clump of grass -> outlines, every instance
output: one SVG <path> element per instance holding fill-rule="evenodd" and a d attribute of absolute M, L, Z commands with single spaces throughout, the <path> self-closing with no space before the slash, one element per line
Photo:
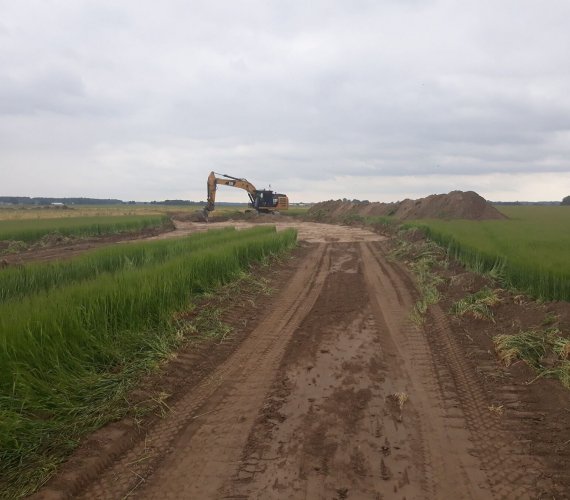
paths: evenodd
<path fill-rule="evenodd" d="M 391 250 L 389 254 L 389 258 L 394 259 L 400 260 L 404 259 L 411 254 L 413 246 L 412 243 L 404 239 L 399 239 L 395 247 Z"/>
<path fill-rule="evenodd" d="M 570 361 L 566 361 L 561 362 L 557 369 L 556 376 L 566 388 L 570 389 Z"/>
<path fill-rule="evenodd" d="M 486 287 L 481 290 L 470 295 L 454 303 L 451 308 L 451 314 L 458 316 L 468 315 L 478 319 L 486 319 L 494 322 L 494 317 L 491 307 L 499 303 L 500 299 L 498 295 L 497 290 L 493 290 Z"/>
<path fill-rule="evenodd" d="M 25 242 L 21 241 L 10 241 L 8 244 L 7 248 L 3 249 L 0 253 L 1 254 L 5 255 L 18 253 L 23 251 L 27 249 L 29 247 L 28 246 Z"/>
<path fill-rule="evenodd" d="M 567 360 L 570 358 L 570 339 L 562 337 L 559 337 L 554 340 L 553 344 L 553 348 L 554 352 L 558 355 L 560 359 Z"/>
<path fill-rule="evenodd" d="M 570 355 L 570 339 L 563 337 L 557 328 L 550 328 L 545 330 L 533 329 L 521 332 L 515 335 L 499 335 L 494 338 L 495 347 L 501 361 L 508 367 L 516 361 L 522 360 L 536 370 L 537 378 L 544 377 L 558 378 L 565 387 L 570 388 L 570 363 L 568 359 Z"/>
<path fill-rule="evenodd" d="M 489 411 L 494 414 L 500 416 L 502 416 L 504 412 L 504 405 L 493 405 L 495 404 L 488 406 Z"/>
<path fill-rule="evenodd" d="M 542 322 L 543 327 L 544 326 L 551 326 L 556 324 L 559 320 L 559 315 L 554 312 L 550 311 L 545 316 Z"/>
<path fill-rule="evenodd" d="M 223 321 L 221 308 L 216 307 L 203 307 L 195 318 L 191 321 L 190 326 L 192 333 L 200 336 L 200 338 L 206 337 L 222 341 L 231 333 L 232 327 Z"/>
<path fill-rule="evenodd" d="M 398 421 L 403 421 L 403 411 L 405 403 L 408 401 L 409 397 L 407 393 L 403 392 L 395 392 L 397 393 L 392 393 L 388 395 L 388 399 L 392 401 L 397 405 L 399 413 L 398 417 Z"/>
<path fill-rule="evenodd" d="M 432 242 L 420 244 L 420 249 L 414 256 L 414 260 L 411 264 L 411 268 L 416 278 L 416 282 L 420 293 L 420 298 L 416 303 L 413 311 L 411 317 L 416 324 L 423 323 L 425 315 L 429 306 L 437 303 L 441 299 L 441 295 L 437 287 L 445 281 L 438 275 L 432 271 L 433 266 L 437 263 L 440 250 Z"/>
<path fill-rule="evenodd" d="M 392 397 L 398 402 L 398 404 L 400 411 L 402 411 L 405 404 L 409 398 L 408 394 L 403 392 L 398 392 L 393 394 L 392 393 Z"/>
<path fill-rule="evenodd" d="M 494 344 L 501 360 L 507 367 L 517 360 L 524 360 L 531 366 L 537 369 L 541 369 L 541 361 L 547 351 L 551 335 L 551 331 L 533 330 L 527 330 L 514 335 L 498 335 L 494 337 Z"/>
<path fill-rule="evenodd" d="M 393 259 L 405 260 L 409 265 L 415 277 L 417 287 L 420 293 L 420 298 L 415 304 L 413 309 L 410 313 L 410 318 L 413 323 L 419 326 L 424 322 L 426 313 L 429 306 L 438 302 L 441 297 L 438 287 L 444 280 L 431 269 L 440 261 L 445 258 L 445 252 L 436 243 L 429 241 L 420 241 L 413 243 L 404 239 L 398 239 L 395 247 L 388 256 Z M 414 231 L 412 228 L 405 231 Z"/>

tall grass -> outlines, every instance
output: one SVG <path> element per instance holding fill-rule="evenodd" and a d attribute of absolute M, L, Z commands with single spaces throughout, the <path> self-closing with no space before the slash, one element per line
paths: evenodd
<path fill-rule="evenodd" d="M 137 266 L 122 266 L 111 272 L 95 273 L 91 279 L 71 280 L 57 288 L 51 287 L 48 292 L 21 294 L 19 300 L 12 300 L 0 305 L 0 491 L 26 493 L 46 475 L 76 444 L 81 435 L 126 412 L 125 395 L 141 371 L 148 369 L 181 341 L 181 329 L 173 314 L 188 308 L 194 296 L 231 280 L 252 262 L 295 245 L 296 233 L 292 230 L 277 233 L 273 227 L 241 231 L 224 231 L 209 235 L 198 235 L 170 245 L 186 245 L 187 251 L 172 251 L 167 257 Z M 147 245 L 155 251 L 164 251 L 165 242 L 152 242 Z M 116 251 L 133 252 L 126 244 Z"/>
<path fill-rule="evenodd" d="M 440 220 L 416 221 L 414 225 L 422 227 L 430 238 L 447 248 L 451 254 L 478 272 L 491 272 L 502 278 L 506 285 L 519 289 L 531 295 L 551 300 L 570 300 L 570 209 L 566 207 L 523 207 L 500 207 L 511 218 L 507 220 L 479 221 L 456 220 L 446 221 Z"/>
<path fill-rule="evenodd" d="M 70 261 L 60 262 L 31 264 L 20 267 L 11 266 L 0 271 L 0 303 L 8 300 L 19 299 L 25 296 L 69 284 L 91 279 L 103 273 L 112 273 L 125 269 L 142 267 L 163 262 L 175 256 L 221 244 L 236 238 L 235 229 L 231 227 L 206 232 L 175 240 L 166 240 L 151 242 L 137 242 L 116 246 L 112 246 L 86 253 Z M 271 231 L 272 227 L 260 227 L 250 234 L 260 234 Z"/>
<path fill-rule="evenodd" d="M 129 216 L 81 217 L 77 217 L 46 219 L 0 220 L 0 241 L 8 240 L 23 241 L 28 243 L 36 241 L 51 233 L 55 233 L 65 236 L 96 236 L 124 232 L 132 232 L 163 225 L 167 223 L 168 217 L 159 215 L 151 216 L 127 215 Z"/>

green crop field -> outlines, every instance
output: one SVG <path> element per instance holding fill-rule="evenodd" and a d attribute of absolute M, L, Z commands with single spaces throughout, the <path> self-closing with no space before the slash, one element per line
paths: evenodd
<path fill-rule="evenodd" d="M 178 318 L 200 295 L 236 278 L 253 262 L 284 251 L 296 244 L 295 230 L 275 232 L 275 227 L 262 226 L 242 231 L 230 229 L 211 231 L 180 239 L 130 244 L 91 252 L 67 262 L 39 264 L 0 270 L 0 491 L 12 497 L 31 492 L 75 446 L 82 435 L 124 414 L 128 407 L 125 396 L 142 372 L 151 368 L 184 340 L 183 326 Z"/>
<path fill-rule="evenodd" d="M 11 220 L 0 220 L 0 241 L 23 241 L 28 243 L 36 241 L 49 234 L 56 233 L 65 236 L 97 236 L 114 233 L 139 231 L 148 228 L 161 226 L 168 222 L 168 217 L 160 215 L 148 216 L 134 215 L 118 216 L 75 217 L 44 219 L 46 218 Z"/>
<path fill-rule="evenodd" d="M 464 220 L 445 220 L 414 221 L 414 225 L 424 227 L 432 239 L 449 249 L 453 255 L 473 268 L 482 272 L 493 272 L 500 275 L 507 285 L 541 298 L 553 300 L 570 300 L 570 207 L 558 206 L 502 206 L 498 209 L 510 218 L 505 220 L 470 221 Z"/>

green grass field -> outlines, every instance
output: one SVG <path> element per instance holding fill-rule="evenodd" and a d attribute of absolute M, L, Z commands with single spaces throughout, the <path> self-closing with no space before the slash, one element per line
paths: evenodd
<path fill-rule="evenodd" d="M 176 240 L 158 241 L 125 245 L 94 251 L 64 263 L 40 264 L 11 269 L 0 270 L 0 288 L 2 295 L 0 306 L 0 492 L 12 497 L 31 492 L 75 446 L 82 435 L 124 414 L 128 409 L 126 395 L 141 374 L 154 366 L 184 340 L 184 324 L 179 323 L 180 313 L 191 308 L 197 297 L 235 279 L 252 263 L 291 248 L 296 242 L 296 232 L 292 230 L 277 232 L 269 225 L 241 231 L 230 229 L 211 231 Z"/>
<path fill-rule="evenodd" d="M 476 270 L 482 272 L 492 271 L 502 276 L 506 284 L 537 297 L 552 300 L 570 300 L 570 207 L 556 206 L 499 206 L 499 210 L 509 216 L 508 220 L 469 221 L 463 220 L 417 220 L 412 225 L 424 227 L 432 239 L 449 249 L 453 255 Z"/>
<path fill-rule="evenodd" d="M 98 236 L 117 233 L 139 231 L 147 228 L 156 227 L 167 224 L 169 220 L 166 216 L 158 215 L 151 216 L 145 215 L 126 215 L 121 216 L 78 217 L 43 219 L 0 220 L 0 241 L 22 241 L 29 243 L 36 241 L 49 234 L 58 234 L 64 236 Z"/>

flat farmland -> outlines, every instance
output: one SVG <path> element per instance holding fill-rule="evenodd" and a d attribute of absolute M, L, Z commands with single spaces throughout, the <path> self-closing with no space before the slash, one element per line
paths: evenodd
<path fill-rule="evenodd" d="M 395 251 L 401 246 L 393 237 L 361 227 L 308 222 L 282 216 L 203 223 L 174 220 L 175 229 L 141 241 L 107 242 L 63 260 L 68 251 L 58 248 L 49 260 L 27 261 L 0 269 L 1 467 L 0 496 L 11 498 L 30 493 L 33 498 L 213 498 L 401 498 L 412 499 L 565 498 L 570 490 L 570 454 L 563 445 L 569 440 L 568 391 L 558 380 L 536 374 L 512 353 L 509 367 L 494 352 L 493 337 L 536 328 L 548 321 L 550 339 L 559 340 L 569 332 L 570 316 L 563 304 L 535 303 L 501 291 L 489 320 L 452 315 L 452 305 L 478 288 L 489 286 L 489 279 L 442 262 L 441 299 L 427 308 L 421 323 L 410 316 L 423 292 L 415 270 L 416 258 L 434 258 L 433 242 L 417 242 L 418 248 L 399 261 Z"/>

